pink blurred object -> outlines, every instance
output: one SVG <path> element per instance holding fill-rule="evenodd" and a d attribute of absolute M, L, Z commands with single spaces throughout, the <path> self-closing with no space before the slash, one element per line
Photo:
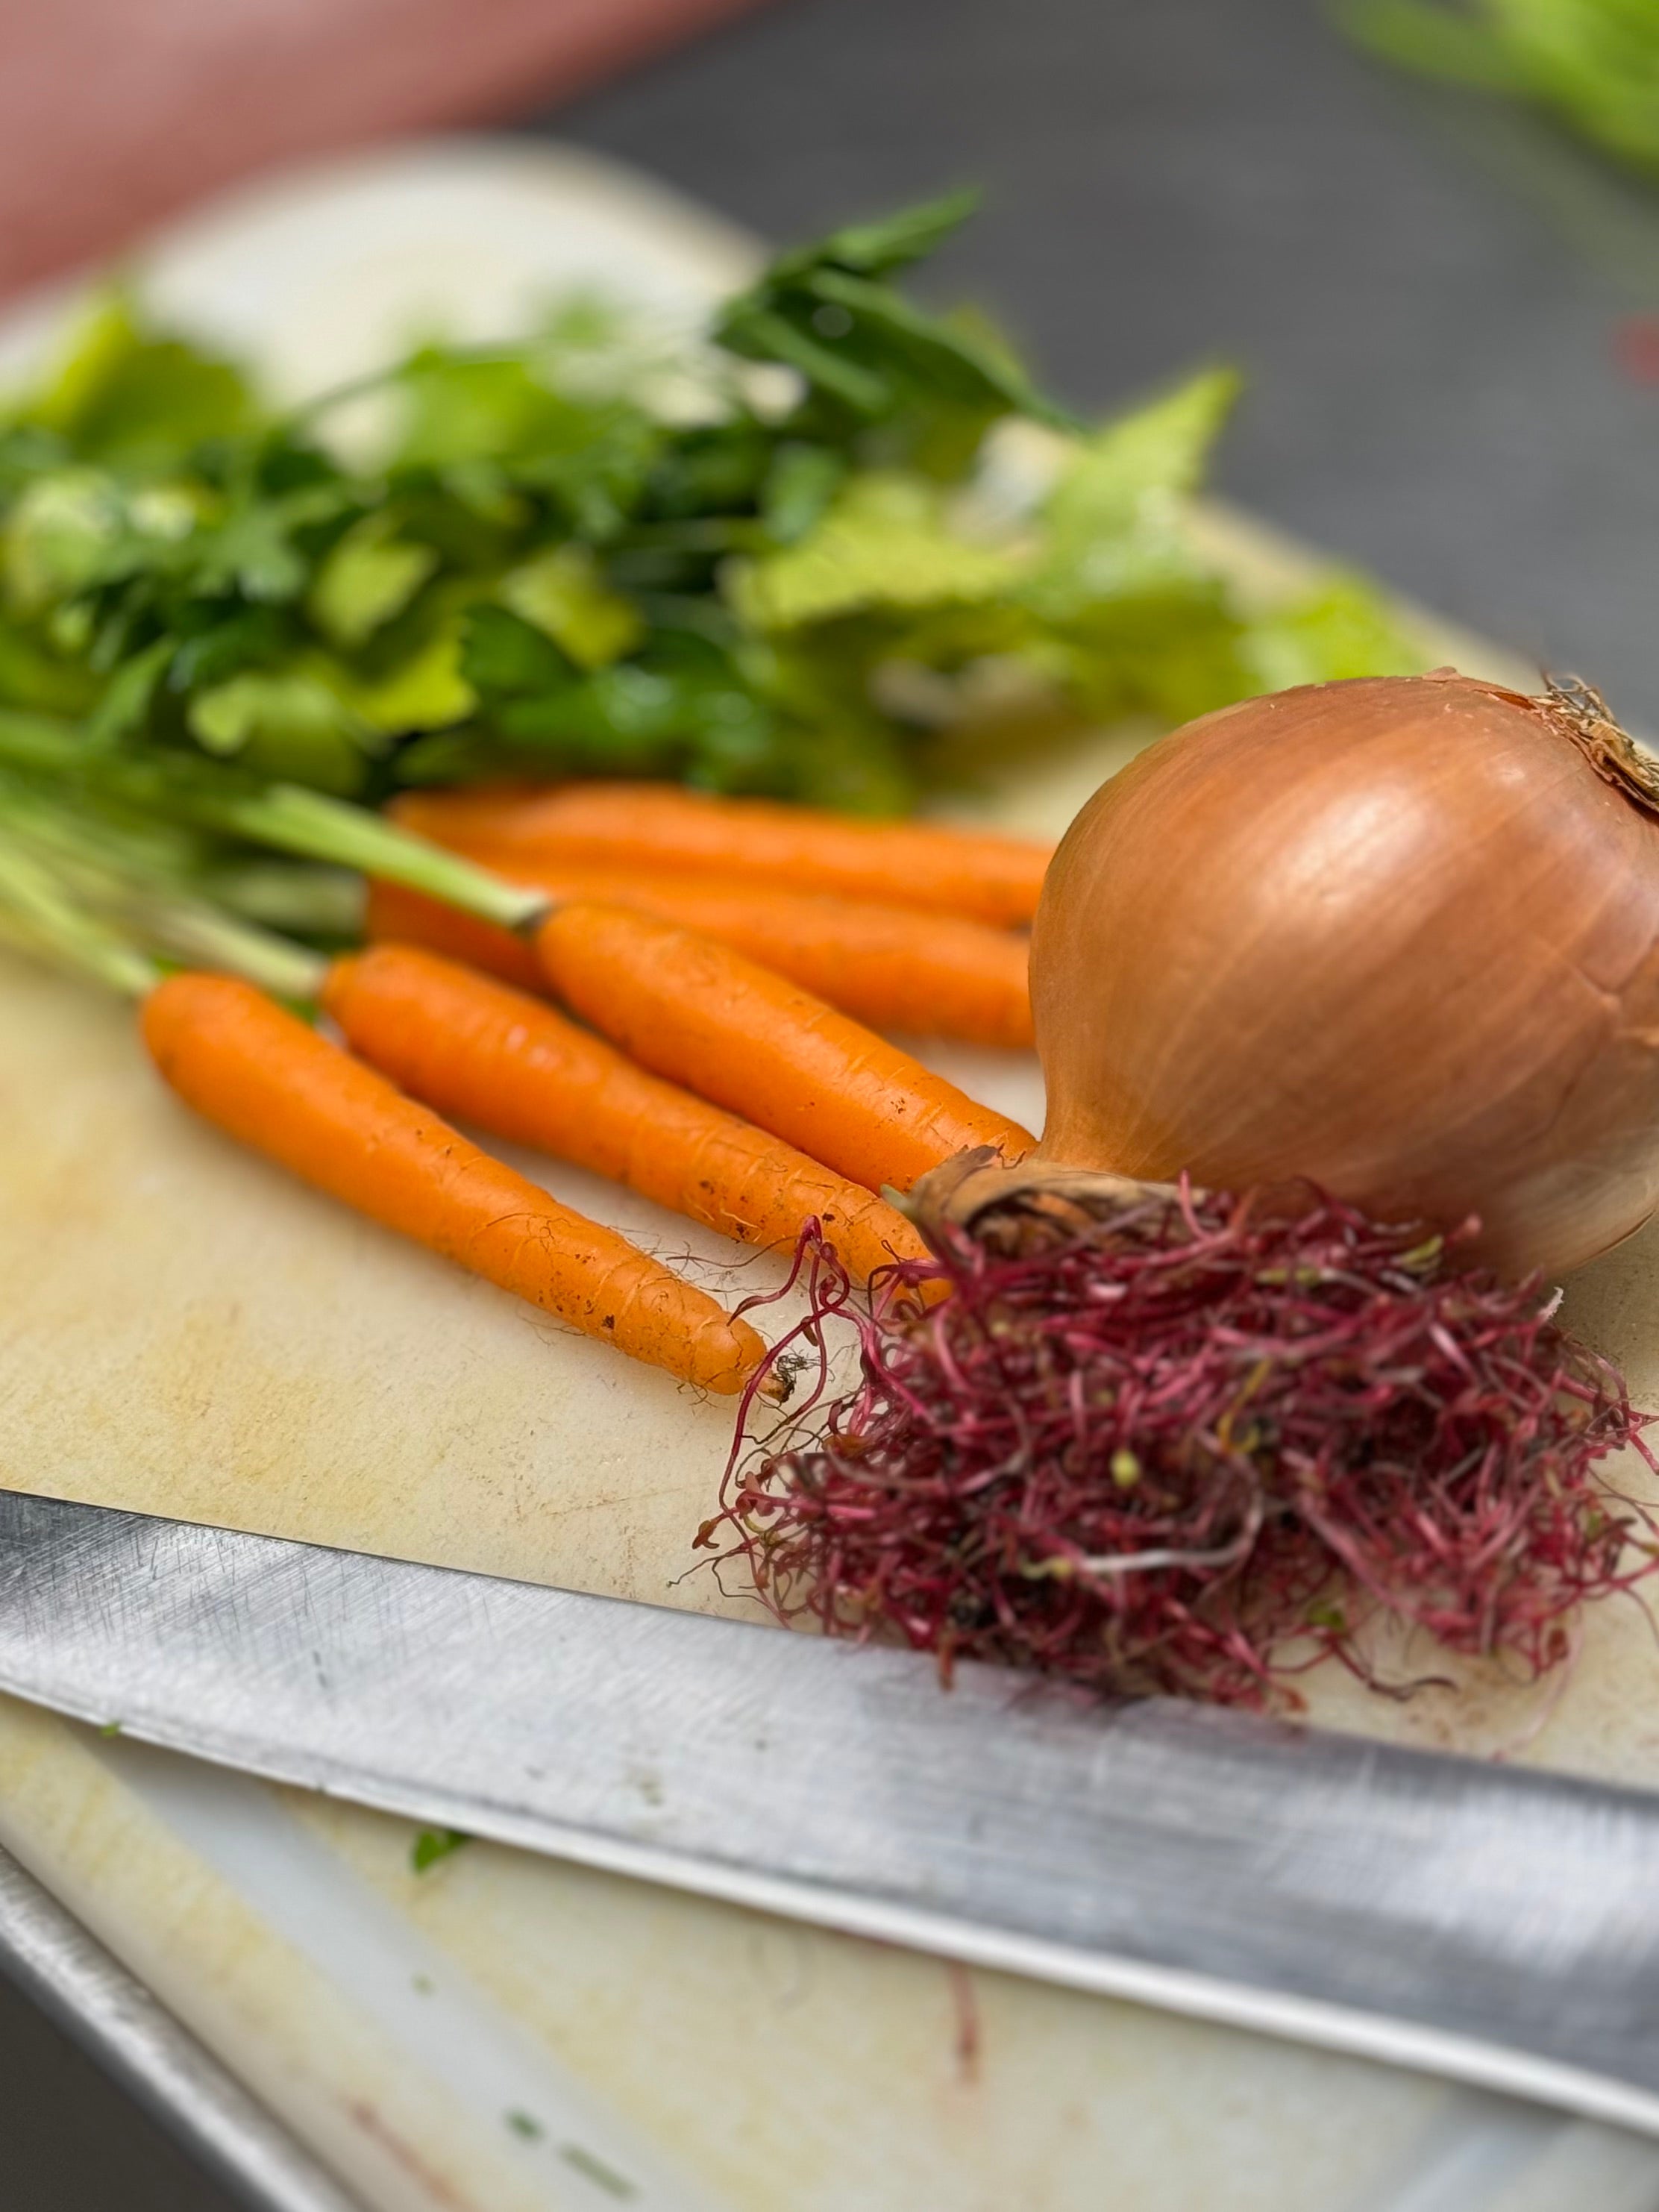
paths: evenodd
<path fill-rule="evenodd" d="M 122 246 L 148 226 L 212 189 L 282 160 L 334 149 L 415 129 L 520 112 L 568 93 L 754 0 L 0 0 L 0 294 Z"/>
<path fill-rule="evenodd" d="M 1624 316 L 1613 328 L 1614 358 L 1625 375 L 1632 382 L 1650 386 L 1659 384 L 1659 317 L 1648 312 Z"/>

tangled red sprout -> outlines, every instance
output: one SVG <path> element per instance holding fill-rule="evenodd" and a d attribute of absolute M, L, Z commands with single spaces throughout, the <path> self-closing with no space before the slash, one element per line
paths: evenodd
<path fill-rule="evenodd" d="M 832 1634 L 896 1636 L 951 1664 L 967 1656 L 1040 1670 L 1114 1693 L 1172 1692 L 1252 1705 L 1297 1700 L 1287 1678 L 1328 1655 L 1395 1695 L 1419 1685 L 1382 1680 L 1369 1632 L 1383 1619 L 1419 1628 L 1456 1653 L 1503 1657 L 1529 1680 L 1568 1656 L 1571 1619 L 1583 1601 L 1629 1588 L 1659 1563 L 1654 1522 L 1596 1472 L 1627 1443 L 1655 1467 L 1619 1371 L 1558 1327 L 1536 1279 L 1516 1286 L 1455 1262 L 1460 1242 L 1377 1224 L 1321 1193 L 1291 1219 L 1250 1199 L 1198 1193 L 1122 1183 L 1093 1202 L 1015 1186 L 962 1224 L 923 1217 L 937 1259 L 895 1264 L 860 1303 L 816 1222 L 803 1235 L 790 1285 L 805 1281 L 811 1310 L 771 1358 L 817 1370 L 804 1411 L 754 1449 L 739 1430 L 716 1515 L 698 1541 L 746 1565 L 759 1595 L 781 1620 L 810 1616 Z M 842 1318 L 857 1332 L 858 1382 L 832 1399 L 827 1324 Z"/>

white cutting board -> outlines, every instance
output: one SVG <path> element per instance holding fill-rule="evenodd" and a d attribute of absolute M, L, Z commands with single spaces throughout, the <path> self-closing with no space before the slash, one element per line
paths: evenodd
<path fill-rule="evenodd" d="M 784 1923 L 479 1844 L 416 1878 L 404 1824 L 213 1772 L 0 1702 L 0 1837 L 364 2197 L 384 2212 L 504 2212 L 611 2203 L 759 2212 L 1625 2212 L 1659 2206 L 1659 2148 L 1405 2075 Z M 44 973 L 8 965 L 0 973 L 0 1473 L 8 1484 L 652 1600 L 738 1611 L 689 1552 L 726 1456 L 729 1415 L 335 1209 L 191 1123 L 148 1074 L 121 1010 Z M 752 244 L 638 179 L 547 147 L 459 142 L 377 155 L 256 190 L 169 234 L 149 258 L 144 284 L 164 311 L 259 358 L 286 392 L 330 384 L 436 328 L 479 338 L 516 329 L 550 294 L 596 282 L 684 322 L 754 264 Z M 1659 1664 L 1646 1626 L 1632 1608 L 1596 1617 L 1573 1679 L 1546 1702 L 1488 1681 L 1399 1711 L 1332 1682 L 1318 1693 L 1323 1717 L 1402 1734 L 1659 1782 Z M 627 1229 L 717 1289 L 774 1280 L 776 1268 L 575 1171 L 521 1159 L 564 1196 Z M 1651 1255 L 1632 1248 L 1574 1286 L 1582 1320 L 1659 1395 Z M 1126 748 L 1120 739 L 1050 757 L 980 803 L 994 819 L 1054 833 Z M 1040 1115 L 1034 1066 L 1020 1059 L 961 1054 L 951 1072 L 1013 1112 Z M 1213 542 L 1257 584 L 1299 561 L 1232 518 L 1206 517 Z M 0 335 L 0 362 L 37 348 L 62 305 L 46 301 Z M 1467 666 L 1494 662 L 1462 641 L 1443 648 Z"/>

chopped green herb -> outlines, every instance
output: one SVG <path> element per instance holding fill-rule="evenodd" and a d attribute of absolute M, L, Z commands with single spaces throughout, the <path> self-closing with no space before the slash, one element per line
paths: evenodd
<path fill-rule="evenodd" d="M 416 1874 L 423 1873 L 471 1841 L 471 1838 L 464 1832 L 444 1828 L 422 1830 L 415 1839 L 410 1850 L 410 1863 Z"/>
<path fill-rule="evenodd" d="M 531 2115 L 515 2108 L 506 2114 L 506 2123 L 516 2135 L 528 2141 L 540 2141 L 545 2136 L 544 2127 Z"/>
<path fill-rule="evenodd" d="M 595 2154 L 579 2145 L 568 2143 L 561 2146 L 559 2154 L 566 2163 L 612 2197 L 621 2201 L 631 2200 L 638 2192 L 635 2185 Z"/>
<path fill-rule="evenodd" d="M 98 1731 L 101 1736 L 112 1738 L 119 1735 L 123 1733 L 125 1723 L 118 1719 L 105 1723 Z"/>

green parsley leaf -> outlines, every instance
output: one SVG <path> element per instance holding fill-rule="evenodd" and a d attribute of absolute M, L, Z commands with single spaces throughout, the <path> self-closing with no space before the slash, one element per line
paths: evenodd
<path fill-rule="evenodd" d="M 842 228 L 812 246 L 781 255 L 769 272 L 775 282 L 829 265 L 875 278 L 927 258 L 977 210 L 982 196 L 976 188 L 968 187 L 873 222 Z"/>
<path fill-rule="evenodd" d="M 847 477 L 848 464 L 844 456 L 830 447 L 785 440 L 776 449 L 760 489 L 760 507 L 768 533 L 780 546 L 795 544 L 820 520 Z"/>
<path fill-rule="evenodd" d="M 1005 548 L 972 542 L 950 529 L 939 490 L 922 477 L 872 471 L 853 477 L 816 526 L 797 543 L 763 558 L 732 566 L 726 580 L 726 595 L 741 622 L 763 632 L 787 630 L 874 608 L 889 611 L 993 599 L 1017 583 L 1026 566 L 1021 556 Z"/>
<path fill-rule="evenodd" d="M 187 710 L 188 727 L 204 750 L 220 757 L 240 757 L 244 765 L 266 775 L 340 793 L 351 793 L 362 787 L 369 734 L 335 690 L 312 672 L 295 671 L 247 672 L 195 696 Z"/>
<path fill-rule="evenodd" d="M 756 285 L 727 305 L 713 326 L 715 343 L 740 357 L 779 362 L 798 371 L 819 396 L 866 420 L 967 406 L 978 413 L 981 427 L 1002 414 L 1018 410 L 1061 426 L 1072 419 L 1036 391 L 1004 347 L 986 343 L 977 330 L 917 308 L 884 278 L 933 248 L 972 210 L 974 198 L 960 194 L 898 214 L 880 223 L 852 227 L 807 248 L 793 250 L 776 258 Z"/>
<path fill-rule="evenodd" d="M 143 725 L 176 650 L 172 639 L 164 636 L 125 661 L 118 667 L 86 724 L 88 743 L 94 750 L 110 746 L 136 733 Z"/>
<path fill-rule="evenodd" d="M 462 620 L 459 672 L 465 681 L 485 698 L 507 698 L 562 688 L 573 679 L 574 671 L 568 659 L 544 630 L 505 607 L 486 603 L 468 608 Z"/>
<path fill-rule="evenodd" d="M 463 625 L 458 617 L 445 623 L 410 655 L 376 678 L 362 678 L 343 668 L 330 668 L 327 675 L 332 689 L 357 720 L 371 730 L 393 736 L 444 730 L 473 714 L 479 696 L 463 672 Z"/>
<path fill-rule="evenodd" d="M 368 514 L 337 541 L 324 560 L 311 585 L 306 603 L 313 619 L 333 644 L 349 649 L 359 646 L 403 611 L 439 565 L 440 556 L 433 546 L 398 538 L 396 517 L 384 511 Z"/>
<path fill-rule="evenodd" d="M 1420 672 L 1424 658 L 1407 645 L 1375 587 L 1362 577 L 1337 574 L 1315 592 L 1250 623 L 1243 643 L 1243 659 L 1254 688 L 1265 691 L 1366 675 Z"/>
<path fill-rule="evenodd" d="M 0 703 L 57 714 L 78 715 L 88 711 L 99 695 L 99 680 L 73 653 L 58 651 L 55 639 L 33 637 L 0 617 Z"/>
<path fill-rule="evenodd" d="M 201 349 L 173 337 L 153 336 L 143 327 L 131 302 L 118 292 L 96 302 L 72 336 L 67 352 L 26 410 L 24 422 L 58 434 L 76 456 L 129 470 L 162 467 L 180 461 L 204 441 L 234 435 L 250 428 L 256 413 L 250 389 L 239 370 Z"/>
<path fill-rule="evenodd" d="M 3 541 L 5 580 L 13 605 L 24 614 L 33 614 L 81 591 L 97 579 L 127 527 L 125 505 L 114 480 L 103 471 L 86 467 L 70 467 L 37 477 L 22 489 L 6 520 Z"/>
<path fill-rule="evenodd" d="M 1177 534 L 1179 501 L 1197 489 L 1215 440 L 1237 397 L 1239 379 L 1229 369 L 1212 369 L 1200 373 L 1128 414 L 1113 419 L 1080 444 L 1045 503 L 1042 574 L 1047 586 L 1075 599 L 1101 596 L 1121 589 L 1124 577 L 1150 545 L 1169 544 Z"/>
<path fill-rule="evenodd" d="M 605 584 L 587 549 L 574 544 L 549 549 L 507 573 L 498 587 L 500 599 L 508 610 L 552 639 L 579 667 L 592 671 L 616 661 L 641 641 L 644 626 L 635 605 Z"/>
<path fill-rule="evenodd" d="M 307 563 L 293 541 L 290 524 L 279 506 L 248 502 L 203 532 L 195 549 L 192 580 L 197 591 L 216 595 L 234 589 L 253 601 L 276 603 L 297 599 L 307 582 Z"/>
<path fill-rule="evenodd" d="M 507 355 L 494 359 L 469 358 L 433 347 L 416 356 L 400 375 L 398 392 L 404 418 L 396 449 L 398 464 L 439 469 L 537 450 L 549 432 L 558 434 L 563 406 L 524 359 Z"/>

